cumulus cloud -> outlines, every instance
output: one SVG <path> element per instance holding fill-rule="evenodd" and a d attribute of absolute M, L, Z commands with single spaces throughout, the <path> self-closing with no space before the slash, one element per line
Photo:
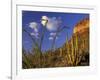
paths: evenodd
<path fill-rule="evenodd" d="M 36 28 L 37 28 L 37 23 L 35 22 L 30 22 L 29 25 L 29 27 L 33 29 Z"/>
<path fill-rule="evenodd" d="M 32 32 L 31 35 L 35 37 L 35 38 L 39 38 L 39 33 Z"/>
<path fill-rule="evenodd" d="M 60 33 L 55 32 L 51 32 L 50 35 L 50 36 L 54 37 L 55 36 L 60 36 Z"/>
<path fill-rule="evenodd" d="M 38 32 L 38 29 L 36 28 L 35 27 L 34 32 Z"/>
<path fill-rule="evenodd" d="M 42 24 L 45 24 L 47 25 L 46 26 L 46 28 L 50 31 L 56 31 L 59 26 L 59 24 L 61 21 L 61 19 L 60 18 L 52 17 L 42 16 Z M 47 24 L 46 24 L 46 23 L 46 19 L 48 21 Z"/>
<path fill-rule="evenodd" d="M 56 31 L 59 25 L 58 24 L 58 19 L 57 21 L 56 17 L 51 17 L 53 18 L 48 18 L 47 29 L 51 31 Z"/>
<path fill-rule="evenodd" d="M 56 36 L 56 32 L 52 32 L 51 31 L 50 36 Z"/>
<path fill-rule="evenodd" d="M 34 22 L 30 22 L 29 25 L 29 27 L 33 29 L 35 31 L 33 32 L 38 32 L 38 23 Z"/>
<path fill-rule="evenodd" d="M 49 37 L 49 40 L 53 40 L 53 37 Z"/>
<path fill-rule="evenodd" d="M 49 40 L 53 40 L 56 36 L 56 41 L 58 39 L 59 35 L 60 34 L 56 35 L 58 33 L 54 32 L 51 32 L 50 35 Z"/>
<path fill-rule="evenodd" d="M 49 40 L 53 40 L 54 38 L 55 37 L 50 36 L 49 39 Z M 57 37 L 55 38 L 57 39 L 59 38 Z"/>

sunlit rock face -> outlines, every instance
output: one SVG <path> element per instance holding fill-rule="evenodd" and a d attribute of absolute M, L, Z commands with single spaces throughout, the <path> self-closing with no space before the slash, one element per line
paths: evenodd
<path fill-rule="evenodd" d="M 84 32 L 88 27 L 89 29 L 89 19 L 87 18 L 83 20 L 82 20 L 76 25 L 75 26 L 74 30 L 73 28 L 73 33 L 78 33 L 76 32 L 80 33 Z"/>
<path fill-rule="evenodd" d="M 79 51 L 84 51 L 84 55 L 86 53 L 89 53 L 87 54 L 85 55 L 89 55 L 90 52 L 89 51 L 89 36 L 90 38 L 89 34 L 90 24 L 89 26 L 90 21 L 89 18 L 86 18 L 78 22 L 75 26 L 73 30 L 73 34 L 72 37 L 75 42 L 77 38 L 78 42 L 78 45 Z M 72 40 L 72 39 L 71 38 L 71 40 Z"/>

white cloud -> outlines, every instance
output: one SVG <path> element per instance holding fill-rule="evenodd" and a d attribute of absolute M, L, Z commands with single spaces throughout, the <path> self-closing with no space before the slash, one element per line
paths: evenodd
<path fill-rule="evenodd" d="M 36 38 L 39 38 L 39 33 L 36 33 L 33 32 L 30 34 Z"/>
<path fill-rule="evenodd" d="M 35 22 L 30 22 L 29 25 L 29 27 L 33 29 L 36 28 L 37 28 L 37 23 Z"/>
<path fill-rule="evenodd" d="M 50 35 L 49 40 L 53 40 L 55 38 L 51 36 Z M 59 37 L 56 37 L 56 41 L 58 38 Z"/>
<path fill-rule="evenodd" d="M 58 22 L 56 18 L 54 17 L 50 18 L 48 18 L 47 29 L 51 31 L 53 31 L 57 30 L 58 26 Z"/>
<path fill-rule="evenodd" d="M 50 17 L 44 16 L 48 21 L 46 27 L 49 31 L 56 31 L 59 26 L 59 24 L 60 20 L 55 17 Z M 41 24 L 45 23 L 45 21 L 43 22 L 42 20 L 43 23 Z"/>
<path fill-rule="evenodd" d="M 37 34 L 38 30 L 37 27 L 36 29 L 35 27 L 34 32 L 36 32 Z"/>
<path fill-rule="evenodd" d="M 60 36 L 60 33 L 55 32 L 51 32 L 50 35 L 50 36 L 54 37 L 57 36 L 55 37 Z"/>
<path fill-rule="evenodd" d="M 56 36 L 56 32 L 52 33 L 54 32 L 50 33 L 50 36 Z"/>
<path fill-rule="evenodd" d="M 34 22 L 30 22 L 29 25 L 29 27 L 33 29 L 35 31 L 33 32 L 38 32 L 38 23 Z"/>
<path fill-rule="evenodd" d="M 49 40 L 53 40 L 53 37 L 49 37 Z"/>

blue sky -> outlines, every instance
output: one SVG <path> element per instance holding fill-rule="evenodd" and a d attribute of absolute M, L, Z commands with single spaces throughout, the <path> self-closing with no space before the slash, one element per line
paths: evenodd
<path fill-rule="evenodd" d="M 89 18 L 89 14 L 75 13 L 68 13 L 48 12 L 32 11 L 22 11 L 22 28 L 26 30 L 31 34 L 32 34 L 32 37 L 37 41 L 35 42 L 39 43 L 41 37 L 41 33 L 43 29 L 45 29 L 44 39 L 43 40 L 42 47 L 42 51 L 46 51 L 50 49 L 51 49 L 51 47 L 53 40 L 53 34 L 56 33 L 56 30 L 49 30 L 48 28 L 43 28 L 45 27 L 41 24 L 41 20 L 42 16 L 47 16 L 50 22 L 50 25 L 47 26 L 52 26 L 61 28 L 65 26 L 68 26 L 69 28 L 70 29 L 65 29 L 61 32 L 59 34 L 57 37 L 57 38 L 55 42 L 55 47 L 58 48 L 62 46 L 63 46 L 63 45 L 66 41 L 66 37 L 68 34 L 68 38 L 69 40 L 72 35 L 72 32 L 75 25 L 81 20 L 85 18 Z M 32 41 L 30 37 L 29 37 L 27 33 L 23 32 L 22 35 L 22 45 L 25 50 L 30 51 L 31 51 L 32 47 L 36 47 L 35 46 Z M 37 27 L 37 29 L 38 30 L 34 30 L 35 28 L 33 27 Z M 34 35 L 35 31 L 36 31 L 37 35 Z M 34 25 L 36 26 L 33 26 Z"/>

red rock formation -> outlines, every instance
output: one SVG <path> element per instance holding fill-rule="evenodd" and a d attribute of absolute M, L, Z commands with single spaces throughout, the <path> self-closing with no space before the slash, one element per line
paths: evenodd
<path fill-rule="evenodd" d="M 76 23 L 74 30 L 73 28 L 73 32 L 74 34 L 78 32 L 78 33 L 82 33 L 83 32 L 87 29 L 89 28 L 89 19 L 87 18 L 83 20 L 81 20 L 77 25 Z"/>

